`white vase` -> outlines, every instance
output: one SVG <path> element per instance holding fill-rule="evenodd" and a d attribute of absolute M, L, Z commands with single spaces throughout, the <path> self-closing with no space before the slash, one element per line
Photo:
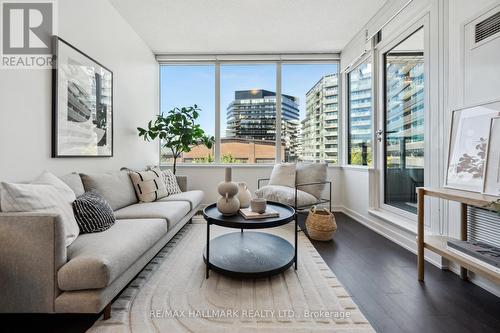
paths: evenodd
<path fill-rule="evenodd" d="M 238 193 L 238 185 L 231 181 L 232 175 L 231 168 L 225 168 L 225 181 L 218 184 L 218 191 L 221 196 L 217 202 L 217 208 L 222 214 L 226 216 L 230 216 L 236 214 L 240 207 L 240 202 L 236 196 Z"/>
<path fill-rule="evenodd" d="M 250 206 L 250 202 L 252 197 L 251 193 L 248 189 L 247 184 L 244 182 L 239 182 L 238 185 L 239 190 L 237 196 L 238 199 L 240 203 L 240 208 L 246 208 Z"/>

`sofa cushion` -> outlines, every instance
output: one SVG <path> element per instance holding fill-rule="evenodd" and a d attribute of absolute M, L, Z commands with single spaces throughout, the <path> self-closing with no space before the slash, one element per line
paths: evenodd
<path fill-rule="evenodd" d="M 296 164 L 296 184 L 312 183 L 317 182 L 323 182 L 327 180 L 327 163 L 303 163 L 301 162 Z M 299 189 L 312 195 L 317 198 L 320 198 L 326 184 L 322 184 L 320 185 L 316 185 L 300 186 Z"/>
<path fill-rule="evenodd" d="M 264 198 L 270 201 L 280 202 L 291 206 L 295 206 L 295 188 L 283 186 L 273 185 L 268 185 L 259 189 L 255 193 L 258 198 Z M 297 190 L 297 203 L 299 207 L 313 205 L 318 201 L 315 197 L 308 193 L 300 190 Z"/>
<path fill-rule="evenodd" d="M 192 190 L 190 191 L 173 194 L 167 197 L 161 199 L 158 201 L 186 201 L 190 203 L 190 209 L 194 209 L 196 207 L 200 204 L 201 204 L 204 198 L 204 192 L 200 190 Z"/>
<path fill-rule="evenodd" d="M 102 195 L 114 210 L 133 204 L 138 202 L 133 185 L 129 177 L 128 172 L 124 171 L 114 171 L 116 172 L 88 174 L 80 174 L 85 190 L 89 191 L 93 190 Z"/>
<path fill-rule="evenodd" d="M 165 219 L 141 219 L 139 220 L 119 220 L 109 229 L 103 232 L 80 235 L 67 249 L 68 262 L 60 268 L 57 274 L 59 289 L 67 291 L 72 290 L 95 289 L 103 288 L 109 285 L 126 270 L 168 232 Z"/>
<path fill-rule="evenodd" d="M 274 165 L 269 181 L 268 185 L 278 185 L 283 186 L 294 187 L 295 185 L 296 171 L 296 167 L 294 163 L 283 163 Z"/>
<path fill-rule="evenodd" d="M 73 172 L 60 177 L 59 178 L 67 185 L 72 189 L 75 194 L 76 197 L 81 196 L 85 191 L 83 184 L 83 183 L 79 174 L 75 172 Z"/>
<path fill-rule="evenodd" d="M 161 201 L 156 201 L 158 202 L 134 204 L 115 211 L 115 217 L 118 219 L 137 219 L 162 218 L 167 220 L 169 229 L 179 222 L 182 218 L 190 212 L 190 204 L 186 201 L 171 201 L 167 202 Z"/>

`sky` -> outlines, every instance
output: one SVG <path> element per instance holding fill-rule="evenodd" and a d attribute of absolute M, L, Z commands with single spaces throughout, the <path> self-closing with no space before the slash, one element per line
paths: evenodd
<path fill-rule="evenodd" d="M 215 65 L 162 65 L 160 71 L 161 112 L 166 112 L 175 107 L 189 106 L 196 104 L 201 109 L 199 122 L 207 134 L 214 135 L 215 121 Z M 276 92 L 276 66 L 272 64 L 254 64 L 250 65 L 221 65 L 221 137 L 225 136 L 226 114 L 226 109 L 230 102 L 234 100 L 234 91 L 239 90 L 264 89 Z M 337 72 L 337 64 L 282 64 L 282 93 L 298 97 L 299 101 L 300 116 L 301 120 L 305 114 L 305 94 L 322 76 Z"/>

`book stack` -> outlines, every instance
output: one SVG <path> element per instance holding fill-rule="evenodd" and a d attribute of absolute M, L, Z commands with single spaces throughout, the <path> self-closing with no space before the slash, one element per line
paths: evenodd
<path fill-rule="evenodd" d="M 267 207 L 265 212 L 263 213 L 252 212 L 250 208 L 244 208 L 239 210 L 240 214 L 246 219 L 262 219 L 266 218 L 279 217 L 279 213 L 272 209 L 268 207 Z"/>
<path fill-rule="evenodd" d="M 495 272 L 500 274 L 500 248 L 485 243 L 479 242 L 466 241 L 454 240 L 448 240 L 447 245 L 448 250 L 463 257 L 476 263 Z"/>

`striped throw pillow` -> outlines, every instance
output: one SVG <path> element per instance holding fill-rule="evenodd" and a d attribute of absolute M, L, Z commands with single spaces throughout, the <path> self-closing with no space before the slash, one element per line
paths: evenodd
<path fill-rule="evenodd" d="M 100 195 L 97 192 L 91 191 L 85 193 L 78 197 L 76 199 L 73 203 L 73 211 L 81 233 L 89 233 L 100 232 L 109 229 L 115 222 L 115 217 L 112 209 L 107 201 Z"/>
<path fill-rule="evenodd" d="M 130 171 L 129 175 L 132 182 L 138 198 L 140 202 L 152 202 L 164 197 L 168 196 L 168 193 L 164 183 L 161 178 L 161 172 L 154 170 L 150 170 L 146 171 Z"/>

